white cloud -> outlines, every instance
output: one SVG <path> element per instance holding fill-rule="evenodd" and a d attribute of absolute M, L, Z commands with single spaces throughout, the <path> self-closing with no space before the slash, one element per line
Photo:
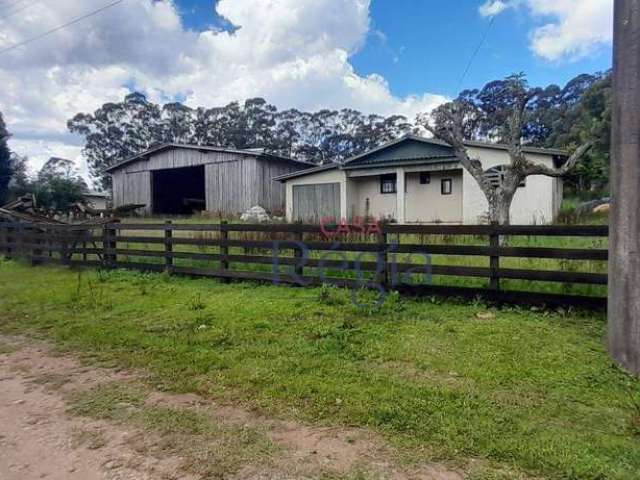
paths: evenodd
<path fill-rule="evenodd" d="M 89 178 L 88 167 L 86 162 L 81 155 L 82 146 L 70 144 L 63 141 L 49 139 L 45 140 L 15 139 L 11 142 L 12 150 L 22 156 L 28 156 L 29 160 L 28 169 L 28 174 L 36 175 L 49 158 L 55 156 L 68 159 L 75 162 L 79 173 L 86 178 Z"/>
<path fill-rule="evenodd" d="M 66 121 L 78 112 L 93 111 L 105 102 L 121 100 L 128 90 L 124 85 L 137 85 L 155 101 L 184 95 L 189 106 L 212 106 L 259 95 L 281 108 L 311 109 L 353 107 L 368 113 L 413 115 L 432 108 L 446 99 L 442 96 L 426 94 L 398 98 L 392 94 L 386 80 L 378 75 L 360 76 L 354 69 L 348 58 L 362 46 L 370 32 L 369 0 L 220 0 L 215 6 L 217 12 L 237 28 L 233 32 L 213 30 L 196 32 L 185 29 L 174 3 L 169 1 L 128 0 L 85 21 L 2 55 L 0 63 L 0 107 L 14 136 L 12 146 L 31 156 L 30 146 L 42 156 L 51 148 L 56 155 L 63 156 L 60 149 L 65 148 Z M 59 0 L 54 3 L 39 2 L 18 16 L 0 20 L 0 50 L 105 5 L 102 0 Z M 35 139 L 52 139 L 45 147 Z"/>
<path fill-rule="evenodd" d="M 598 48 L 611 43 L 613 34 L 613 0 L 487 0 L 479 9 L 479 13 L 483 16 L 493 16 L 501 13 L 510 8 L 525 6 L 534 19 L 542 24 L 530 31 L 530 48 L 537 56 L 551 61 L 579 59 L 590 54 Z"/>
<path fill-rule="evenodd" d="M 479 13 L 484 17 L 491 17 L 497 15 L 501 13 L 505 10 L 511 6 L 502 0 L 488 0 L 479 7 Z"/>
<path fill-rule="evenodd" d="M 534 30 L 531 37 L 531 48 L 539 56 L 549 60 L 557 60 L 564 58 L 576 59 L 588 55 L 598 47 L 611 42 L 613 34 L 613 0 L 581 0 L 578 4 L 573 0 L 528 0 L 529 6 L 534 15 L 555 17 L 555 21 L 544 25 Z"/>

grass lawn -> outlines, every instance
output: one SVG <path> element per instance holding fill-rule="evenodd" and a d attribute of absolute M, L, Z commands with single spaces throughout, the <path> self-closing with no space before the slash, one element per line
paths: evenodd
<path fill-rule="evenodd" d="M 488 312 L 484 305 L 447 303 L 433 299 L 407 300 L 391 295 L 381 309 L 353 306 L 349 292 L 331 288 L 308 289 L 190 279 L 129 272 L 77 272 L 60 267 L 30 267 L 17 262 L 0 261 L 0 331 L 40 336 L 92 360 L 116 366 L 146 368 L 152 373 L 157 386 L 177 392 L 195 392 L 254 408 L 268 414 L 308 421 L 318 424 L 366 426 L 381 433 L 406 459 L 465 461 L 475 457 L 520 473 L 547 478 L 586 479 L 636 479 L 640 470 L 640 383 L 613 366 L 604 348 L 605 320 L 602 315 L 571 312 L 553 313 L 514 309 L 495 310 L 495 318 L 480 319 L 475 315 Z M 499 477 L 487 473 L 483 478 L 516 478 L 509 474 Z"/>

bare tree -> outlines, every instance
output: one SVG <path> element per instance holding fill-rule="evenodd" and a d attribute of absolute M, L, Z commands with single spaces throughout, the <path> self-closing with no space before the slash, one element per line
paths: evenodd
<path fill-rule="evenodd" d="M 418 116 L 418 122 L 435 137 L 449 144 L 461 165 L 467 170 L 476 181 L 487 199 L 489 222 L 499 224 L 510 224 L 510 208 L 518 187 L 529 175 L 544 175 L 552 177 L 561 177 L 567 174 L 592 147 L 592 141 L 579 146 L 560 167 L 551 167 L 529 160 L 523 150 L 529 109 L 541 90 L 528 88 L 524 75 L 514 75 L 502 81 L 491 83 L 490 95 L 486 91 L 489 85 L 481 92 L 475 90 L 462 92 L 457 99 L 439 107 L 432 114 Z M 480 137 L 492 139 L 497 139 L 507 146 L 510 160 L 509 164 L 502 165 L 498 175 L 495 169 L 484 170 L 480 160 L 470 155 L 466 141 Z"/>

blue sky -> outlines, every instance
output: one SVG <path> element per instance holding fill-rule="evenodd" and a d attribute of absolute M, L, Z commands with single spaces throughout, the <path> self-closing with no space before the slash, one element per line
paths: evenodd
<path fill-rule="evenodd" d="M 541 58 L 530 49 L 531 32 L 536 28 L 554 19 L 549 15 L 532 16 L 524 9 L 509 9 L 496 16 L 490 27 L 491 17 L 480 16 L 478 9 L 485 1 L 467 0 L 373 0 L 371 4 L 371 29 L 364 44 L 349 60 L 361 76 L 376 73 L 386 78 L 394 95 L 403 96 L 425 92 L 436 92 L 452 98 L 463 88 L 477 88 L 492 80 L 522 71 L 526 73 L 532 85 L 543 86 L 553 83 L 563 85 L 578 74 L 611 69 L 611 46 L 606 44 L 597 46 L 585 56 L 555 60 Z M 178 0 L 177 4 L 186 27 L 197 30 L 212 28 L 227 29 L 232 28 L 229 22 L 217 15 L 210 2 L 199 0 Z M 461 79 L 468 62 L 486 34 L 486 38 L 462 83 Z"/>

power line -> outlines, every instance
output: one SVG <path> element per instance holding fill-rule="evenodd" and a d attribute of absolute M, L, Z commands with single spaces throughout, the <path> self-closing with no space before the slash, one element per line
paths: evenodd
<path fill-rule="evenodd" d="M 476 48 L 471 56 L 463 73 L 458 83 L 457 90 L 459 90 L 469 71 L 475 58 L 479 52 L 481 48 L 485 42 L 492 27 L 494 23 L 496 16 L 492 16 L 485 32 Z"/>
<path fill-rule="evenodd" d="M 75 24 L 83 20 L 99 13 L 118 4 L 123 2 L 125 0 L 117 0 L 98 9 L 76 18 L 66 23 L 56 27 L 43 33 L 8 47 L 0 50 L 0 55 L 8 52 L 12 50 L 30 43 L 40 39 L 65 28 Z"/>

